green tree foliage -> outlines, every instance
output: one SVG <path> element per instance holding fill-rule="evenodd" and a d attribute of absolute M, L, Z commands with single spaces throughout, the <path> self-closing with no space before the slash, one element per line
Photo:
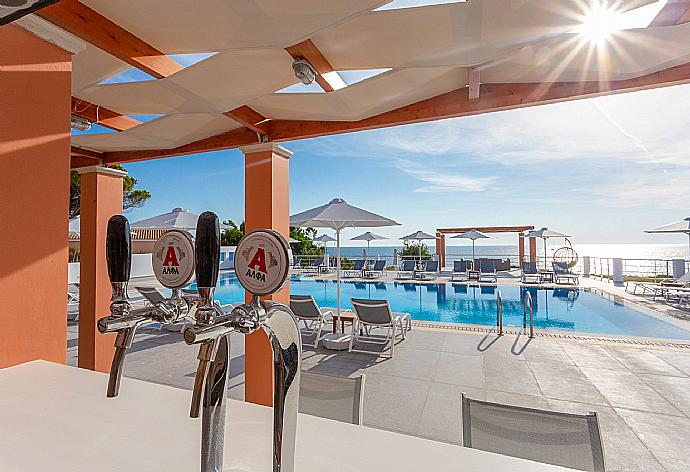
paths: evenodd
<path fill-rule="evenodd" d="M 316 236 L 317 232 L 314 228 L 290 228 L 290 237 L 300 242 L 291 245 L 294 254 L 303 255 L 320 255 L 324 254 L 324 248 L 320 246 L 315 245 L 312 239 Z M 221 243 L 225 246 L 236 246 L 245 233 L 245 226 L 244 221 L 238 226 L 233 220 L 228 220 L 223 223 L 231 227 L 223 231 L 221 235 Z"/>
<path fill-rule="evenodd" d="M 240 240 L 244 235 L 244 221 L 238 227 L 235 222 L 231 220 L 228 220 L 223 222 L 226 226 L 227 225 L 231 227 L 222 231 L 221 235 L 221 244 L 224 246 L 237 246 Z"/>
<path fill-rule="evenodd" d="M 427 245 L 423 243 L 419 243 L 405 241 L 404 246 L 401 252 L 400 251 L 401 256 L 410 256 L 419 257 L 420 251 L 420 244 L 421 244 L 421 251 L 422 259 L 428 259 L 432 256 Z"/>
<path fill-rule="evenodd" d="M 137 207 L 141 207 L 151 196 L 150 191 L 134 188 L 139 180 L 128 175 L 123 178 L 123 209 L 126 210 Z M 80 215 L 80 200 L 81 188 L 80 190 L 81 181 L 78 172 L 72 171 L 70 175 L 70 195 L 69 218 L 71 219 Z M 121 165 L 111 165 L 107 167 L 119 170 L 125 170 Z"/>

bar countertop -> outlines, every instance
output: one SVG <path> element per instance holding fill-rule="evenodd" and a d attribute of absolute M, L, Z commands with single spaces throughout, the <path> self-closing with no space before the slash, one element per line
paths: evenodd
<path fill-rule="evenodd" d="M 34 361 L 0 371 L 0 470 L 18 472 L 61 471 L 84 472 L 136 471 L 138 472 L 199 471 L 200 420 L 188 418 L 191 392 L 123 377 L 119 398 L 106 399 L 107 375 L 43 361 Z M 394 433 L 300 414 L 298 425 L 296 468 L 298 472 L 466 471 L 555 472 L 571 470 Z M 227 409 L 224 471 L 271 471 L 271 409 L 244 402 L 229 400 Z"/>

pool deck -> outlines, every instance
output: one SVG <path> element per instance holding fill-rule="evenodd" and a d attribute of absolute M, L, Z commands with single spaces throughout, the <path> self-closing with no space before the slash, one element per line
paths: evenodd
<path fill-rule="evenodd" d="M 690 350 L 660 345 L 621 344 L 614 341 L 537 337 L 530 339 L 523 335 L 465 332 L 456 330 L 415 327 L 406 340 L 398 342 L 393 360 L 373 354 L 337 352 L 304 347 L 303 369 L 342 376 L 366 375 L 365 425 L 456 444 L 461 442 L 460 413 L 460 394 L 464 391 L 471 397 L 539 408 L 585 413 L 593 410 L 599 412 L 608 471 L 688 471 L 690 467 L 687 439 L 690 435 Z M 125 362 L 124 375 L 135 378 L 191 390 L 197 364 L 196 349 L 185 344 L 179 333 L 148 329 L 138 334 Z M 241 399 L 244 394 L 244 340 L 242 335 L 232 335 L 231 397 Z M 639 302 L 639 298 L 603 282 L 582 279 L 582 285 L 605 289 L 612 294 Z M 77 325 L 69 322 L 68 362 L 76 365 Z"/>

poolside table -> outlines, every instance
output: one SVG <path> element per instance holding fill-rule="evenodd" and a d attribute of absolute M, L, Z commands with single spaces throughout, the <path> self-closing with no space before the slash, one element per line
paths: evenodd
<path fill-rule="evenodd" d="M 468 280 L 479 280 L 480 272 L 479 270 L 478 270 L 471 269 L 467 271 L 468 276 Z"/>
<path fill-rule="evenodd" d="M 142 472 L 187 472 L 199 470 L 201 419 L 189 419 L 190 391 L 122 377 L 119 397 L 106 399 L 107 374 L 41 361 L 34 362 L 0 370 L 0 438 L 0 470 L 16 472 L 42 471 L 99 472 L 131 471 Z M 481 471 L 504 472 L 564 472 L 572 470 L 366 427 L 299 414 L 295 470 L 299 472 L 358 472 Z M 272 410 L 266 407 L 229 399 L 227 407 L 224 471 L 270 472 L 272 468 L 271 446 Z"/>

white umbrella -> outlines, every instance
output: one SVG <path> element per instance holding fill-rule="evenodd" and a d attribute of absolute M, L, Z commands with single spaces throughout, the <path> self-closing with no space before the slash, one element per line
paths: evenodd
<path fill-rule="evenodd" d="M 542 238 L 544 243 L 544 265 L 545 271 L 547 268 L 547 239 L 552 237 L 563 238 L 567 238 L 571 236 L 556 231 L 550 230 L 545 227 L 541 228 L 541 229 L 528 232 L 525 236 L 528 237 L 535 237 Z"/>
<path fill-rule="evenodd" d="M 436 237 L 422 231 L 416 231 L 416 232 L 401 238 L 400 239 L 404 241 L 409 241 L 414 240 L 418 241 L 419 251 L 419 260 L 421 264 L 422 252 L 422 240 L 436 239 Z"/>
<path fill-rule="evenodd" d="M 312 241 L 317 242 L 322 242 L 324 245 L 324 262 L 325 267 L 329 267 L 329 258 L 327 250 L 327 243 L 336 241 L 336 239 L 326 234 L 321 235 L 321 236 L 313 238 Z"/>
<path fill-rule="evenodd" d="M 452 237 L 451 239 L 471 239 L 472 243 L 473 253 L 472 251 L 473 262 L 475 258 L 475 243 L 476 239 L 490 238 L 491 237 L 477 230 L 473 229 L 472 230 L 462 233 Z"/>
<path fill-rule="evenodd" d="M 340 233 L 342 229 L 349 227 L 375 227 L 399 225 L 396 221 L 384 217 L 350 205 L 340 198 L 333 198 L 328 204 L 290 216 L 290 226 L 297 227 L 306 227 L 329 228 L 336 230 L 337 285 L 337 316 L 339 322 L 341 309 L 340 290 L 341 261 L 340 254 Z M 335 329 L 339 329 L 340 322 Z"/>
<path fill-rule="evenodd" d="M 69 223 L 69 227 L 68 232 L 69 236 L 78 237 L 80 236 L 80 217 L 78 216 L 68 221 L 70 222 Z"/>
<path fill-rule="evenodd" d="M 199 215 L 190 212 L 183 208 L 177 207 L 170 212 L 135 222 L 131 224 L 131 229 L 159 229 L 168 230 L 177 229 L 191 231 L 196 230 L 197 222 Z M 229 226 L 223 224 L 219 225 L 221 229 L 229 229 Z"/>
<path fill-rule="evenodd" d="M 689 257 L 690 255 L 690 217 L 685 218 L 685 219 L 672 223 L 655 228 L 651 230 L 646 230 L 645 233 L 684 233 L 688 235 L 689 239 Z"/>
<path fill-rule="evenodd" d="M 289 244 L 296 244 L 302 242 L 298 240 L 291 237 L 289 239 Z"/>
<path fill-rule="evenodd" d="M 362 234 L 355 237 L 351 238 L 351 240 L 362 240 L 367 241 L 367 251 L 365 254 L 365 258 L 367 258 L 370 247 L 370 242 L 374 240 L 383 240 L 389 238 L 382 236 L 378 235 L 371 232 L 366 232 Z"/>

